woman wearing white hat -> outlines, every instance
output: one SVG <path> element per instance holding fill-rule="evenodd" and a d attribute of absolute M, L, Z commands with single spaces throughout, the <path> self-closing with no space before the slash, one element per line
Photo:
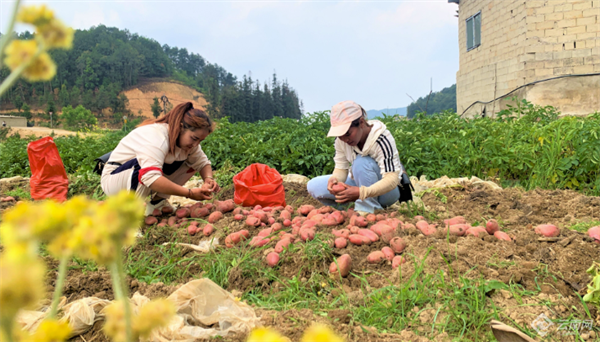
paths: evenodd
<path fill-rule="evenodd" d="M 308 191 L 313 197 L 325 205 L 337 207 L 344 203 L 355 202 L 355 210 L 364 213 L 372 213 L 377 209 L 388 207 L 397 201 L 406 201 L 412 199 L 411 186 L 403 166 L 400 161 L 394 138 L 381 121 L 375 120 L 367 120 L 367 114 L 361 106 L 352 101 L 343 101 L 333 106 L 330 115 L 331 127 L 328 133 L 329 137 L 337 137 L 335 141 L 335 168 L 332 175 L 319 176 L 309 181 L 307 185 Z M 341 185 L 344 190 L 334 191 L 333 186 L 337 184 Z"/>

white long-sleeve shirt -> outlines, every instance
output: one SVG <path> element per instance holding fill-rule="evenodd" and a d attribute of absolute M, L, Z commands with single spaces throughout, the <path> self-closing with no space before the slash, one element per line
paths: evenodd
<path fill-rule="evenodd" d="M 211 163 L 199 144 L 194 150 L 186 151 L 176 146 L 173 153 L 169 153 L 168 123 L 156 123 L 136 128 L 121 140 L 110 156 L 109 161 L 124 164 L 133 159 L 137 159 L 137 163 L 140 167 L 138 179 L 145 187 L 150 187 L 154 181 L 164 174 L 163 168 L 167 168 L 173 164 L 181 164 L 185 162 L 192 169 L 199 171 L 207 165 Z"/>

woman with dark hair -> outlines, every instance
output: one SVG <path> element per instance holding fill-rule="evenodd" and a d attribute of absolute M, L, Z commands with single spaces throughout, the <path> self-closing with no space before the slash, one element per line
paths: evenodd
<path fill-rule="evenodd" d="M 146 215 L 150 215 L 154 210 L 170 205 L 167 200 L 172 195 L 186 197 L 196 200 L 212 199 L 212 192 L 217 192 L 221 189 L 212 176 L 211 163 L 199 145 L 214 130 L 214 124 L 205 112 L 199 109 L 194 109 L 191 101 L 178 105 L 163 117 L 145 121 L 123 138 L 112 153 L 102 172 L 101 185 L 104 192 L 108 195 L 113 195 L 124 189 L 135 191 L 137 196 L 143 198 L 153 193 L 153 197 L 146 207 Z M 204 188 L 187 189 L 182 186 L 198 171 L 205 184 Z"/>
<path fill-rule="evenodd" d="M 343 101 L 333 106 L 330 115 L 331 127 L 328 133 L 328 137 L 337 137 L 334 144 L 336 153 L 334 157 L 335 167 L 332 175 L 319 176 L 310 180 L 307 185 L 308 191 L 313 197 L 325 205 L 340 207 L 345 203 L 355 202 L 355 210 L 361 214 L 372 213 L 377 209 L 388 207 L 398 201 L 403 202 L 412 199 L 411 185 L 403 165 L 400 160 L 394 137 L 382 122 L 378 120 L 368 120 L 365 110 L 359 105 L 352 101 Z"/>

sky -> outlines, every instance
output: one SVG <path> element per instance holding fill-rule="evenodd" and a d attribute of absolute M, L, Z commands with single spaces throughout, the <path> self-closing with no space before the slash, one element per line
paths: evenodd
<path fill-rule="evenodd" d="M 280 80 L 285 79 L 302 100 L 304 112 L 327 110 L 340 101 L 354 100 L 368 110 L 409 106 L 412 100 L 429 94 L 431 82 L 433 91 L 438 91 L 455 83 L 458 69 L 458 20 L 455 16 L 458 6 L 445 0 L 379 1 L 279 1 L 275 0 L 255 1 L 199 1 L 156 1 L 148 0 L 124 1 L 106 0 L 84 1 L 71 0 L 25 1 L 21 4 L 45 4 L 55 11 L 55 15 L 75 29 L 87 29 L 101 24 L 122 29 L 156 40 L 160 43 L 187 49 L 204 57 L 208 62 L 217 64 L 240 79 L 246 74 L 262 82 L 271 81 L 274 71 Z M 0 0 L 0 30 L 5 30 L 14 1 Z M 20 32 L 31 28 L 21 24 L 15 29 Z"/>

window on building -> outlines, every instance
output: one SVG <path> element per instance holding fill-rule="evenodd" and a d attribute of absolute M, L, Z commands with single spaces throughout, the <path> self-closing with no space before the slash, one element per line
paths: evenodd
<path fill-rule="evenodd" d="M 479 12 L 474 15 L 466 19 L 466 29 L 467 47 L 467 51 L 471 50 L 477 47 L 481 44 L 481 12 Z"/>

